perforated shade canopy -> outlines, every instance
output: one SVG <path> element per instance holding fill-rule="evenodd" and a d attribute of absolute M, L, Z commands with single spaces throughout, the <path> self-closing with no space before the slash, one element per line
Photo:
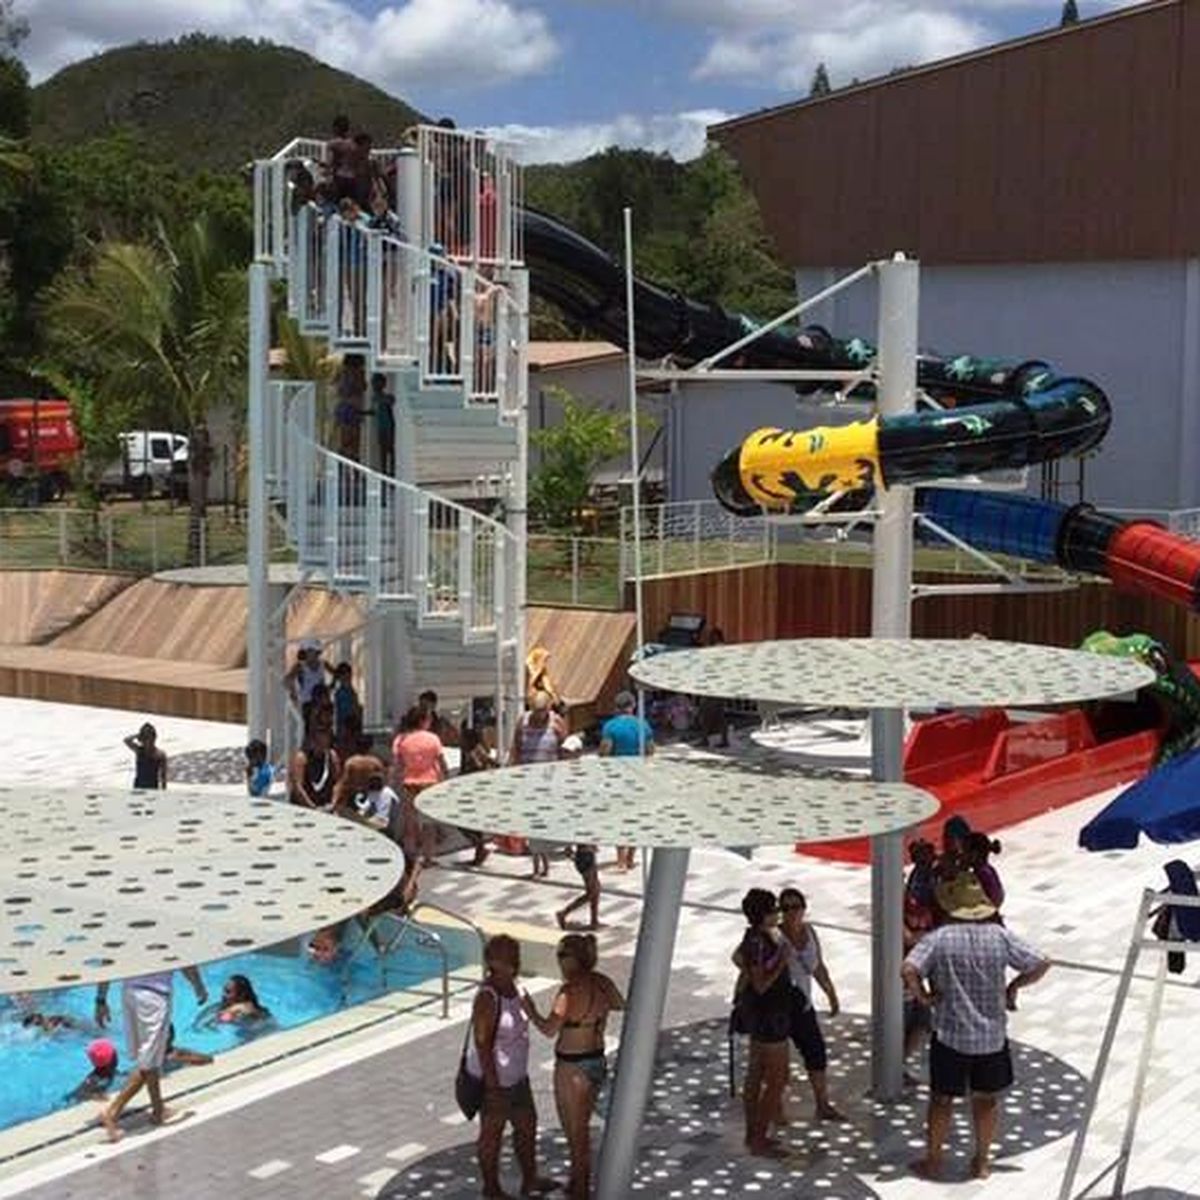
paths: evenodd
<path fill-rule="evenodd" d="M 937 811 L 937 801 L 923 790 L 904 784 L 882 784 L 847 778 L 831 772 L 813 773 L 784 768 L 778 760 L 768 760 L 753 769 L 721 759 L 676 759 L 659 755 L 648 759 L 595 757 L 459 776 L 422 793 L 417 805 L 432 818 L 451 824 L 568 843 L 621 844 L 670 848 L 762 846 L 853 838 L 900 830 L 925 820 Z"/>
<path fill-rule="evenodd" d="M 216 960 L 280 941 L 344 919 L 384 897 L 398 881 L 404 864 L 398 847 L 370 829 L 338 818 L 274 801 L 221 797 L 176 789 L 149 793 L 61 791 L 0 788 L 6 835 L 0 850 L 0 993 L 49 989 L 117 979 Z"/>
<path fill-rule="evenodd" d="M 788 640 L 726 645 L 664 653 L 631 666 L 631 675 L 645 687 L 694 695 L 824 707 L 877 708 L 1045 705 L 1075 702 L 1132 692 L 1154 681 L 1154 671 L 1136 662 L 1063 648 L 988 640 L 898 640 L 861 638 Z"/>

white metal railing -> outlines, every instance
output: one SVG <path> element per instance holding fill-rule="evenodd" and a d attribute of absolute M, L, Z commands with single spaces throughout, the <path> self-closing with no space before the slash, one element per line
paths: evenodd
<path fill-rule="evenodd" d="M 723 566 L 744 566 L 773 562 L 774 550 L 771 522 L 764 517 L 736 517 L 711 499 L 641 506 L 641 562 L 643 576 L 663 575 Z M 632 578 L 635 572 L 636 556 L 632 506 L 624 506 L 620 518 L 620 578 Z"/>
<path fill-rule="evenodd" d="M 386 367 L 400 366 L 424 360 L 428 334 L 428 281 L 430 273 L 429 256 L 415 247 L 390 237 L 371 238 L 369 249 L 369 293 L 371 308 L 377 319 L 374 341 L 375 354 L 380 364 Z"/>
<path fill-rule="evenodd" d="M 524 265 L 524 246 L 521 214 L 524 203 L 524 173 L 512 147 L 479 133 L 422 126 L 416 132 L 422 206 L 421 226 L 407 231 L 414 244 L 425 250 L 439 244 L 453 260 L 490 272 L 498 268 Z M 278 272 L 286 271 L 294 242 L 293 197 L 297 175 L 306 170 L 315 183 L 324 181 L 329 159 L 328 144 L 320 139 L 296 138 L 270 158 L 255 162 L 253 177 L 255 209 L 255 256 L 272 262 Z M 373 187 L 385 189 L 392 210 L 399 208 L 397 159 L 406 151 L 383 147 L 371 151 Z"/>
<path fill-rule="evenodd" d="M 363 467 L 320 446 L 303 423 L 303 407 L 292 403 L 300 418 L 289 423 L 288 472 L 289 524 L 302 568 L 336 590 L 365 594 L 377 600 L 415 602 L 419 624 L 461 623 L 464 641 L 515 629 L 515 619 L 498 571 L 498 546 L 506 555 L 515 549 L 515 538 L 503 525 L 469 509 Z"/>
<path fill-rule="evenodd" d="M 305 332 L 324 332 L 341 348 L 369 352 L 384 369 L 419 364 L 422 386 L 463 387 L 465 403 L 495 404 L 501 417 L 512 419 L 520 408 L 519 310 L 509 290 L 473 269 L 380 232 L 349 225 L 336 216 L 323 217 L 314 205 L 305 205 L 293 216 L 293 254 L 289 278 L 289 306 Z"/>
<path fill-rule="evenodd" d="M 325 305 L 331 341 L 341 347 L 364 348 L 370 344 L 368 329 L 368 252 L 369 232 L 360 225 L 348 223 L 336 216 L 329 216 L 324 223 L 326 263 L 326 298 Z"/>
<path fill-rule="evenodd" d="M 521 213 L 524 202 L 524 173 L 510 147 L 478 133 L 424 126 L 418 129 L 418 154 L 420 159 L 424 222 L 418 239 L 423 246 L 440 245 L 451 258 L 483 268 L 519 265 L 525 261 Z"/>
<path fill-rule="evenodd" d="M 298 322 L 303 333 L 309 334 L 328 332 L 329 324 L 326 239 L 326 218 L 315 204 L 309 203 L 299 207 L 293 217 L 292 252 L 288 265 L 288 290 L 289 312 Z"/>
<path fill-rule="evenodd" d="M 310 438 L 314 437 L 316 425 L 316 384 L 310 381 L 272 381 L 268 392 L 265 470 L 269 497 L 276 501 L 289 500 L 287 482 L 291 476 L 288 467 L 289 440 L 288 431 L 291 423 L 298 423 Z"/>

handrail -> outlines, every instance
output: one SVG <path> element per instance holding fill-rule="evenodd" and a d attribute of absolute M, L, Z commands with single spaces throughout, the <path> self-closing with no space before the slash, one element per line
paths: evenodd
<path fill-rule="evenodd" d="M 414 914 L 422 909 L 429 909 L 457 921 L 466 926 L 474 932 L 479 942 L 480 952 L 481 977 L 486 974 L 486 964 L 485 960 L 487 936 L 484 930 L 471 919 L 460 913 L 438 903 L 426 900 L 421 901 L 410 907 L 409 914 Z"/>
<path fill-rule="evenodd" d="M 442 1018 L 447 1019 L 449 1015 L 449 957 L 442 938 L 438 932 L 422 925 L 413 918 L 410 912 L 402 914 L 386 911 L 375 914 L 365 925 L 359 922 L 362 935 L 344 963 L 341 978 L 341 1001 L 344 1006 L 348 998 L 351 969 L 362 947 L 368 944 L 375 951 L 379 965 L 381 986 L 387 991 L 388 985 L 388 955 L 401 947 L 409 931 L 413 930 L 433 944 L 437 950 L 441 964 L 442 996 Z M 377 941 L 374 936 L 378 925 L 385 920 L 395 920 L 398 926 L 394 936 L 384 942 Z"/>
<path fill-rule="evenodd" d="M 364 478 L 373 476 L 386 485 L 410 494 L 415 498 L 433 499 L 441 506 L 452 510 L 476 523 L 482 523 L 507 538 L 516 541 L 515 535 L 503 523 L 449 499 L 428 491 L 406 481 L 386 475 L 328 449 L 303 432 L 295 431 L 293 435 L 303 444 L 334 462 L 342 468 L 361 474 Z"/>

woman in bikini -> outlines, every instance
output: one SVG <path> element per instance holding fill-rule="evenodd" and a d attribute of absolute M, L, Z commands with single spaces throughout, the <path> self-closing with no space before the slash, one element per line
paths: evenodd
<path fill-rule="evenodd" d="M 547 1016 L 543 1017 L 527 992 L 523 996 L 525 1010 L 533 1024 L 546 1036 L 555 1037 L 555 1097 L 561 1124 L 567 1138 L 571 1157 L 571 1174 L 567 1195 L 573 1200 L 586 1200 L 590 1195 L 591 1150 L 590 1143 L 590 1123 L 598 1093 L 607 1076 L 604 1029 L 610 1012 L 624 1010 L 625 1000 L 611 979 L 596 971 L 597 949 L 595 936 L 571 934 L 560 940 L 557 956 L 564 981 Z"/>

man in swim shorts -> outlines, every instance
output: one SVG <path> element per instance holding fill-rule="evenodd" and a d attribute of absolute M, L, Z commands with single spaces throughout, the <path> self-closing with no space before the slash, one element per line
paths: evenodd
<path fill-rule="evenodd" d="M 110 1141 L 116 1142 L 123 1136 L 118 1124 L 122 1111 L 145 1085 L 151 1102 L 151 1118 L 155 1125 L 164 1125 L 188 1115 L 166 1108 L 161 1095 L 161 1074 L 170 1040 L 173 972 L 167 971 L 126 979 L 122 985 L 122 1005 L 124 1014 L 127 1046 L 134 1060 L 134 1066 L 125 1085 L 109 1106 L 102 1111 L 101 1118 Z M 182 972 L 194 990 L 199 1005 L 207 1003 L 208 993 L 196 967 L 186 967 Z M 102 1028 L 108 1025 L 107 982 L 98 986 L 95 1003 L 96 1022 Z"/>

